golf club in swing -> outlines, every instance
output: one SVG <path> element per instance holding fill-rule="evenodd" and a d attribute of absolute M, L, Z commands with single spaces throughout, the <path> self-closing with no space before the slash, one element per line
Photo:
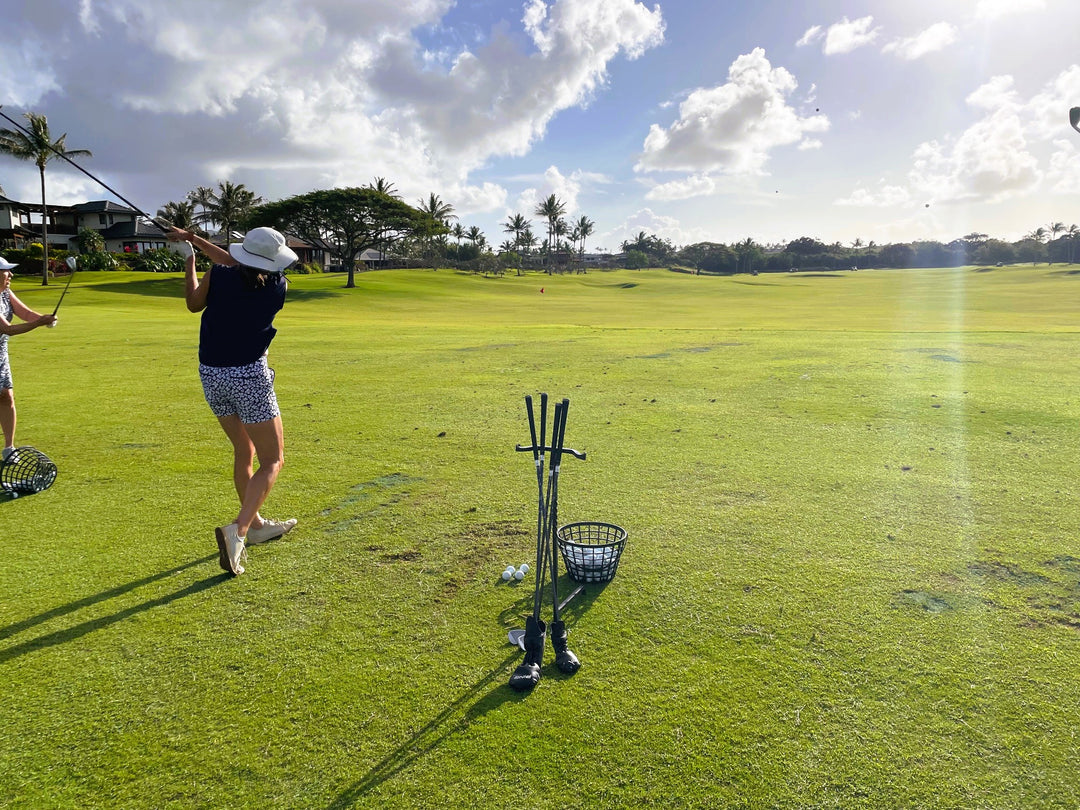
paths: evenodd
<path fill-rule="evenodd" d="M 149 215 L 121 194 L 46 141 L 42 141 L 44 145 L 57 156 L 61 158 L 126 204 L 141 217 L 167 230 L 173 227 L 166 219 Z M 33 139 L 34 134 L 2 111 L 2 105 L 0 105 L 0 116 L 24 134 Z"/>
<path fill-rule="evenodd" d="M 52 313 L 55 316 L 65 296 L 77 270 L 77 261 L 75 257 L 70 256 L 66 259 L 66 263 L 70 270 L 70 274 L 60 297 Z"/>
<path fill-rule="evenodd" d="M 1080 106 L 1070 108 L 1069 118 L 1071 126 L 1080 133 Z"/>

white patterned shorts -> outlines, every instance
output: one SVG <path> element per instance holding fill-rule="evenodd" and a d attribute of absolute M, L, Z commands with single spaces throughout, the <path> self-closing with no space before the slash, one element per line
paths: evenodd
<path fill-rule="evenodd" d="M 7 349 L 6 341 L 0 344 L 0 391 L 9 389 L 13 389 L 13 383 Z"/>
<path fill-rule="evenodd" d="M 215 367 L 199 364 L 199 371 L 206 400 L 216 417 L 238 416 L 243 423 L 250 424 L 272 420 L 280 414 L 273 384 L 276 375 L 264 356 L 260 361 L 245 366 L 231 367 Z"/>

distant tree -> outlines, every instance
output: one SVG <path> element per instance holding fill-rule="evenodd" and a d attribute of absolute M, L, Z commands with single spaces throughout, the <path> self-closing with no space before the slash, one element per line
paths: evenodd
<path fill-rule="evenodd" d="M 879 257 L 882 264 L 887 267 L 900 268 L 906 268 L 911 266 L 914 251 L 910 245 L 902 243 L 887 244 L 879 251 Z"/>
<path fill-rule="evenodd" d="M 584 257 L 586 240 L 594 233 L 595 223 L 586 216 L 582 215 L 575 224 L 574 228 L 579 244 L 579 259 L 584 262 Z"/>
<path fill-rule="evenodd" d="M 218 190 L 214 192 L 207 209 L 207 215 L 212 221 L 220 224 L 227 244 L 232 238 L 233 233 L 247 217 L 254 207 L 262 203 L 262 198 L 256 196 L 242 184 L 235 184 L 230 181 L 219 182 Z"/>
<path fill-rule="evenodd" d="M 675 248 L 671 241 L 640 230 L 634 239 L 621 242 L 621 250 L 625 252 L 633 250 L 644 252 L 652 263 L 659 264 L 666 264 L 675 253 Z"/>
<path fill-rule="evenodd" d="M 214 192 L 211 187 L 197 186 L 194 190 L 188 193 L 187 200 L 201 209 L 196 215 L 194 222 L 203 226 L 213 225 L 213 221 L 210 216 L 209 210 L 214 200 Z"/>
<path fill-rule="evenodd" d="M 549 255 L 555 250 L 555 236 L 556 224 L 564 215 L 567 204 L 559 200 L 554 193 L 537 205 L 534 211 L 534 215 L 547 220 L 548 226 L 547 251 Z"/>
<path fill-rule="evenodd" d="M 529 221 L 520 213 L 516 213 L 511 216 L 509 216 L 503 226 L 503 233 L 513 234 L 513 243 L 515 251 L 519 251 L 521 247 L 521 239 L 524 232 L 530 225 Z"/>
<path fill-rule="evenodd" d="M 647 254 L 639 250 L 631 249 L 625 251 L 624 264 L 629 269 L 642 269 L 648 266 L 649 262 Z"/>
<path fill-rule="evenodd" d="M 821 263 L 820 257 L 816 260 L 811 257 L 819 257 L 823 254 L 827 253 L 828 249 L 825 244 L 816 239 L 809 237 L 801 237 L 789 243 L 786 247 L 786 251 L 796 257 L 798 264 Z"/>
<path fill-rule="evenodd" d="M 383 193 L 395 199 L 400 199 L 400 195 L 393 183 L 382 177 L 376 177 L 373 183 L 365 186 L 378 192 Z"/>
<path fill-rule="evenodd" d="M 1016 260 L 1020 262 L 1030 262 L 1034 264 L 1045 260 L 1046 252 L 1046 247 L 1041 240 L 1033 237 L 1029 235 L 1013 245 L 1016 251 Z"/>
<path fill-rule="evenodd" d="M 749 272 L 756 275 L 755 264 L 760 261 L 764 254 L 762 247 L 751 238 L 748 238 L 735 244 L 733 248 L 738 260 L 738 267 L 737 272 Z"/>
<path fill-rule="evenodd" d="M 70 158 L 82 156 L 89 157 L 93 154 L 87 149 L 68 150 L 65 145 L 66 133 L 53 141 L 45 115 L 27 111 L 24 117 L 28 120 L 29 126 L 25 132 L 20 129 L 0 129 L 0 154 L 6 154 L 18 159 L 35 163 L 39 170 L 42 206 L 42 242 L 43 246 L 42 269 L 42 285 L 48 285 L 48 224 L 49 216 L 46 200 L 45 168 L 48 163 L 61 155 Z"/>
<path fill-rule="evenodd" d="M 1012 244 L 996 239 L 989 239 L 976 250 L 973 258 L 976 263 L 987 265 L 1010 264 L 1016 261 L 1016 251 Z"/>
<path fill-rule="evenodd" d="M 681 263 L 707 273 L 721 274 L 737 272 L 737 259 L 735 254 L 727 245 L 709 242 L 702 242 L 681 248 L 674 257 Z"/>
<path fill-rule="evenodd" d="M 168 202 L 158 210 L 156 216 L 165 220 L 181 230 L 190 230 L 195 228 L 196 211 L 194 202 L 188 200 L 179 202 Z"/>
<path fill-rule="evenodd" d="M 347 288 L 355 287 L 355 262 L 365 249 L 388 250 L 405 239 L 423 238 L 443 227 L 428 215 L 387 194 L 368 187 L 321 190 L 258 206 L 251 211 L 246 221 L 248 227 L 269 226 L 329 252 L 346 266 L 348 273 Z"/>

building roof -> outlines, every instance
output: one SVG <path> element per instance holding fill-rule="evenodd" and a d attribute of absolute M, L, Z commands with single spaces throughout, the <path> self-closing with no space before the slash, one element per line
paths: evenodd
<path fill-rule="evenodd" d="M 148 238 L 164 239 L 164 232 L 158 226 L 139 220 L 134 221 L 119 222 L 100 232 L 101 236 L 105 239 Z"/>
<path fill-rule="evenodd" d="M 100 200 L 102 201 L 92 201 L 71 206 L 69 208 L 80 213 L 100 213 L 102 212 L 136 214 L 137 212 L 133 209 L 111 201 Z"/>

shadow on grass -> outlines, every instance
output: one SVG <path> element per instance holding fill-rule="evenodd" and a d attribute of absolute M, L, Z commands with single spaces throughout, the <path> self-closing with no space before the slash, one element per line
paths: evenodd
<path fill-rule="evenodd" d="M 144 296 L 168 297 L 182 299 L 184 298 L 184 284 L 183 279 L 171 275 L 164 277 L 134 281 L 114 282 L 108 282 L 93 284 L 91 288 L 96 291 L 123 293 Z"/>
<path fill-rule="evenodd" d="M 451 703 L 409 739 L 389 753 L 371 768 L 365 776 L 344 791 L 328 805 L 329 810 L 343 810 L 351 807 L 365 795 L 396 775 L 406 770 L 419 760 L 436 749 L 451 736 L 468 728 L 475 719 L 504 703 L 519 697 L 504 684 L 507 668 L 518 657 L 516 647 L 514 652 Z"/>
<path fill-rule="evenodd" d="M 107 616 L 86 621 L 80 624 L 23 642 L 0 652 L 0 664 L 5 663 L 26 653 L 68 642 L 146 611 L 198 593 L 232 577 L 223 572 L 190 584 L 172 593 L 129 607 Z M 5 639 L 45 622 L 121 595 L 201 564 L 216 560 L 218 554 L 212 554 L 171 569 L 53 609 L 0 629 L 0 639 Z"/>
<path fill-rule="evenodd" d="M 455 734 L 466 729 L 479 717 L 507 702 L 527 700 L 529 693 L 515 693 L 508 685 L 508 671 L 522 655 L 521 649 L 514 647 L 510 655 L 451 703 L 422 728 L 372 767 L 365 776 L 344 791 L 328 805 L 328 810 L 342 810 L 352 807 L 371 791 L 409 768 L 426 755 L 433 752 L 445 741 Z M 604 588 L 606 583 L 588 585 L 567 603 L 561 612 L 561 619 L 571 628 Z M 515 604 L 500 613 L 500 625 L 509 629 L 519 618 L 521 625 L 533 609 L 535 588 L 521 594 Z M 561 674 L 554 666 L 549 645 L 543 670 L 545 679 L 566 679 L 574 676 Z M 559 599 L 564 602 L 578 585 L 566 577 L 560 577 Z M 550 615 L 551 605 L 546 603 L 541 613 Z M 545 594 L 550 600 L 550 587 L 546 587 Z"/>
<path fill-rule="evenodd" d="M 92 285 L 93 290 L 142 296 L 163 297 L 184 299 L 184 282 L 175 276 L 166 277 L 122 282 L 105 282 Z M 338 297 L 338 292 L 334 290 L 312 289 L 303 289 L 302 283 L 297 283 L 295 278 L 291 277 L 286 300 L 314 300 Z"/>

